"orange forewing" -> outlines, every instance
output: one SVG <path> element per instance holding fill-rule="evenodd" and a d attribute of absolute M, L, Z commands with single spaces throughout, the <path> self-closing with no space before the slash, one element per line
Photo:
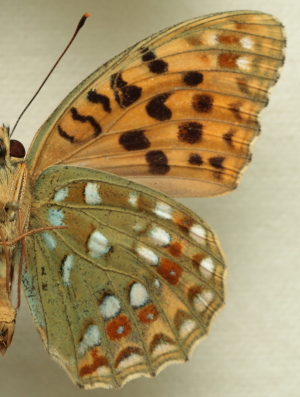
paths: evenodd
<path fill-rule="evenodd" d="M 64 164 L 82 166 L 99 169 L 132 179 L 175 196 L 212 196 L 226 193 L 237 186 L 242 172 L 250 161 L 251 153 L 251 144 L 259 131 L 258 114 L 267 104 L 268 91 L 278 79 L 278 71 L 283 62 L 284 35 L 282 25 L 272 16 L 250 11 L 219 14 L 186 22 L 146 39 L 120 55 L 98 70 L 77 87 L 39 130 L 28 155 L 28 164 L 34 179 L 46 168 L 55 164 Z"/>

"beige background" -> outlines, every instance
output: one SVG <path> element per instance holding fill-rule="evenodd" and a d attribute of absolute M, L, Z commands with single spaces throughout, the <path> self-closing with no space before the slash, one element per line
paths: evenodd
<path fill-rule="evenodd" d="M 81 396 L 86 393 L 90 396 L 129 397 L 139 396 L 206 397 L 283 396 L 296 397 L 300 395 L 300 329 L 299 212 L 299 158 L 300 32 L 300 1 L 248 0 L 235 1 L 219 0 L 125 0 L 72 0 L 0 0 L 0 46 L 1 50 L 0 73 L 0 121 L 12 125 L 47 73 L 72 33 L 80 16 L 87 11 L 93 14 L 59 67 L 21 122 L 15 136 L 28 146 L 36 130 L 67 93 L 87 75 L 104 62 L 130 45 L 162 28 L 187 19 L 213 12 L 240 9 L 252 9 L 272 13 L 281 19 L 287 29 L 288 43 L 286 63 L 280 80 L 272 93 L 269 106 L 262 115 L 262 134 L 255 146 L 253 162 L 237 191 L 224 198 L 181 200 L 208 221 L 218 234 L 228 260 L 228 282 L 227 307 L 218 317 L 209 336 L 196 350 L 187 364 L 168 367 L 155 379 L 140 378 L 127 384 L 122 390 L 110 391 L 98 389 L 88 392 L 75 388 L 63 370 L 48 357 L 33 325 L 24 299 L 19 315 L 13 344 L 4 359 L 0 358 L 0 397 Z"/>

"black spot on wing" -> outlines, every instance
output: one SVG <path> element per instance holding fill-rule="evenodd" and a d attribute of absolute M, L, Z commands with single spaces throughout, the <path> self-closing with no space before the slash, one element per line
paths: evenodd
<path fill-rule="evenodd" d="M 130 151 L 146 149 L 150 147 L 150 142 L 144 134 L 144 130 L 131 130 L 133 131 L 128 131 L 122 134 L 119 139 L 119 143 L 127 150 Z"/>
<path fill-rule="evenodd" d="M 104 110 L 108 113 L 112 112 L 111 111 L 110 103 L 110 99 L 106 96 L 98 93 L 93 89 L 88 92 L 87 97 L 88 101 L 98 104 L 102 104 Z"/>
<path fill-rule="evenodd" d="M 203 128 L 202 124 L 201 124 L 197 122 L 185 122 L 181 124 L 180 124 L 178 128 L 178 137 L 179 141 L 191 144 L 199 143 L 202 137 L 202 132 Z"/>
<path fill-rule="evenodd" d="M 143 53 L 142 57 L 142 61 L 144 62 L 148 62 L 154 60 L 156 57 L 153 51 L 149 51 L 148 48 L 144 48 L 141 52 Z"/>
<path fill-rule="evenodd" d="M 74 107 L 70 109 L 71 114 L 74 121 L 78 121 L 82 123 L 88 123 L 93 127 L 94 131 L 93 137 L 96 137 L 100 135 L 102 131 L 101 127 L 94 117 L 90 116 L 86 116 L 80 115 L 75 107 Z"/>
<path fill-rule="evenodd" d="M 229 146 L 233 146 L 232 139 L 234 135 L 236 132 L 236 130 L 231 128 L 228 132 L 223 135 L 223 139 Z"/>
<path fill-rule="evenodd" d="M 123 80 L 122 75 L 117 73 L 111 76 L 111 88 L 118 88 L 120 89 L 126 86 L 127 84 L 127 82 Z"/>
<path fill-rule="evenodd" d="M 163 151 L 155 150 L 146 153 L 146 160 L 149 165 L 149 171 L 151 174 L 160 175 L 164 175 L 169 172 L 170 168 L 168 164 L 168 159 L 164 152 Z"/>
<path fill-rule="evenodd" d="M 153 98 L 146 106 L 146 110 L 148 115 L 153 118 L 159 121 L 163 121 L 170 120 L 172 116 L 172 111 L 165 105 L 165 101 L 171 96 L 171 93 L 163 93 Z"/>
<path fill-rule="evenodd" d="M 213 157 L 209 158 L 209 162 L 211 166 L 219 170 L 223 169 L 224 168 L 223 163 L 225 159 L 225 157 L 219 156 L 215 156 L 217 157 Z"/>
<path fill-rule="evenodd" d="M 190 160 L 188 160 L 191 165 L 201 166 L 203 163 L 202 157 L 198 154 L 196 153 L 192 153 L 191 155 L 190 153 L 189 159 Z"/>
<path fill-rule="evenodd" d="M 141 51 L 143 55 L 142 56 L 142 61 L 145 62 L 149 62 L 148 65 L 147 65 L 151 73 L 160 74 L 164 73 L 168 71 L 168 63 L 160 59 L 156 59 L 156 56 L 154 52 L 149 50 L 148 48 L 142 48 Z"/>
<path fill-rule="evenodd" d="M 142 93 L 142 88 L 134 85 L 128 85 L 126 81 L 124 81 L 121 74 L 113 74 L 111 77 L 111 88 L 113 89 L 115 98 L 117 102 L 121 108 L 126 108 L 130 106 L 140 98 Z"/>
<path fill-rule="evenodd" d="M 189 71 L 183 75 L 183 81 L 185 84 L 185 85 L 193 87 L 198 85 L 203 82 L 203 74 L 199 72 L 195 71 Z"/>
<path fill-rule="evenodd" d="M 168 71 L 168 63 L 165 62 L 165 61 L 158 59 L 153 61 L 148 64 L 148 67 L 151 72 L 156 74 L 160 74 L 164 73 Z"/>
<path fill-rule="evenodd" d="M 193 96 L 192 105 L 195 110 L 200 113 L 209 113 L 212 109 L 214 100 L 212 96 L 207 94 L 197 94 Z"/>

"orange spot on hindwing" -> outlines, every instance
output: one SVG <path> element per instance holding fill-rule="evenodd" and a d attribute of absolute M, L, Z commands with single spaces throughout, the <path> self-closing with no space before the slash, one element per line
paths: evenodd
<path fill-rule="evenodd" d="M 183 269 L 177 264 L 168 259 L 164 258 L 162 258 L 160 262 L 160 264 L 157 270 L 160 275 L 168 282 L 173 285 L 176 285 L 181 277 L 183 272 Z"/>
<path fill-rule="evenodd" d="M 109 338 L 110 339 L 114 341 L 122 338 L 127 336 L 131 333 L 132 329 L 132 327 L 130 321 L 127 316 L 123 315 L 119 315 L 119 316 L 109 321 L 109 322 L 106 326 L 106 331 Z"/>

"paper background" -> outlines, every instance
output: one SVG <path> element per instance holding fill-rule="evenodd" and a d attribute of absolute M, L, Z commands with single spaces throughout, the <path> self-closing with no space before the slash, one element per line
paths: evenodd
<path fill-rule="evenodd" d="M 89 396 L 130 397 L 138 396 L 207 397 L 281 396 L 298 397 L 300 392 L 300 324 L 299 303 L 300 299 L 299 226 L 299 174 L 300 36 L 299 32 L 300 6 L 298 1 L 250 0 L 233 1 L 147 0 L 76 0 L 25 0 L 6 1 L 0 0 L 0 47 L 1 51 L 0 72 L 0 121 L 12 125 L 47 73 L 69 39 L 81 15 L 90 11 L 91 16 L 71 48 L 43 90 L 20 123 L 15 136 L 28 146 L 36 130 L 70 90 L 92 71 L 116 54 L 141 39 L 161 29 L 190 18 L 215 12 L 242 9 L 252 9 L 275 14 L 286 25 L 288 40 L 287 57 L 281 78 L 272 93 L 269 106 L 262 114 L 262 134 L 256 144 L 252 163 L 238 189 L 228 196 L 211 199 L 187 199 L 182 201 L 209 222 L 219 236 L 228 261 L 227 306 L 217 318 L 209 336 L 196 350 L 188 363 L 169 367 L 154 379 L 142 378 L 131 382 L 119 391 L 98 389 L 90 392 L 81 391 L 74 386 L 61 368 L 48 357 L 33 325 L 24 298 L 13 342 L 5 358 L 0 357 L 0 397 L 26 396 L 82 396 L 87 392 Z"/>

